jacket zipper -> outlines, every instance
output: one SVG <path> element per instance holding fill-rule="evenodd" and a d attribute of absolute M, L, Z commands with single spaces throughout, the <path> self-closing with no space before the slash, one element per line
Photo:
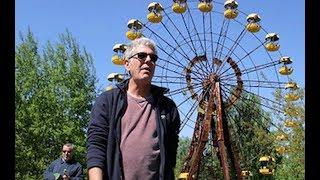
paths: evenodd
<path fill-rule="evenodd" d="M 159 179 L 162 180 L 163 178 L 164 169 L 165 159 L 165 154 L 164 141 L 163 128 L 161 128 L 162 125 L 160 109 L 159 110 L 159 106 L 158 103 L 156 108 L 157 110 L 157 128 L 159 136 L 160 150 L 160 162 Z"/>

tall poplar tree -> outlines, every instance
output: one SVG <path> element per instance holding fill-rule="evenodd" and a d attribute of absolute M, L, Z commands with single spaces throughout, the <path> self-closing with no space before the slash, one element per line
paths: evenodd
<path fill-rule="evenodd" d="M 62 145 L 67 142 L 75 144 L 75 157 L 85 168 L 86 136 L 86 130 L 89 119 L 91 107 L 96 96 L 96 80 L 95 69 L 93 65 L 93 59 L 85 48 L 80 48 L 76 40 L 68 30 L 65 34 L 59 34 L 59 41 L 53 45 L 49 40 L 42 50 L 30 29 L 29 29 L 26 35 L 20 34 L 20 41 L 16 42 L 15 57 L 15 136 L 15 165 L 16 179 L 43 179 L 42 175 L 44 171 L 50 163 L 61 155 Z"/>

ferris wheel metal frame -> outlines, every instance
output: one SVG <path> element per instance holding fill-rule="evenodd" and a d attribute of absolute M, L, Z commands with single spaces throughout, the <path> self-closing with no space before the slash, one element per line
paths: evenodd
<path fill-rule="evenodd" d="M 210 0 L 191 1 L 183 0 L 174 0 L 172 5 L 165 8 L 158 2 L 150 3 L 148 7 L 147 22 L 134 19 L 129 20 L 127 24 L 128 29 L 126 35 L 130 41 L 144 36 L 154 39 L 160 51 L 158 69 L 155 73 L 153 83 L 172 88 L 167 95 L 176 100 L 175 96 L 184 96 L 184 100 L 181 99 L 177 106 L 184 117 L 181 126 L 181 130 L 187 125 L 194 130 L 188 154 L 181 172 L 181 179 L 197 179 L 202 155 L 206 145 L 211 141 L 212 145 L 218 149 L 224 178 L 231 179 L 230 170 L 236 172 L 237 179 L 241 179 L 250 173 L 241 170 L 236 151 L 230 140 L 230 134 L 227 119 L 227 113 L 229 109 L 238 109 L 235 104 L 238 100 L 251 101 L 242 95 L 246 93 L 259 97 L 263 102 L 256 104 L 281 113 L 289 114 L 285 111 L 267 105 L 271 103 L 281 107 L 284 105 L 260 94 L 260 88 L 276 90 L 277 89 L 285 89 L 289 91 L 284 98 L 289 101 L 295 101 L 299 99 L 295 92 L 299 87 L 290 77 L 293 71 L 289 65 L 293 62 L 289 56 L 285 56 L 280 52 L 279 35 L 273 32 L 269 34 L 262 26 L 260 17 L 257 13 L 247 14 L 238 9 L 238 3 L 234 0 L 228 0 L 223 3 Z M 112 58 L 112 62 L 117 65 L 123 65 L 124 61 L 122 56 L 126 48 L 126 44 L 116 44 L 113 49 L 115 53 Z M 250 56 L 259 50 L 266 56 L 269 62 L 256 65 L 254 58 Z M 251 38 L 248 42 L 256 40 L 257 45 L 248 50 L 239 43 L 250 33 Z M 241 32 L 234 38 L 228 37 L 229 29 L 234 23 L 242 28 Z M 125 73 L 111 74 L 108 80 L 112 82 L 120 82 L 129 74 Z M 221 16 L 221 28 L 214 32 L 214 15 Z M 270 68 L 273 70 L 272 81 L 265 77 L 263 71 Z M 242 23 L 239 16 L 246 16 L 246 24 Z M 280 81 L 279 74 L 286 77 L 286 81 Z M 260 32 L 265 33 L 264 40 L 257 34 Z M 223 12 L 216 11 L 217 6 L 222 7 Z M 275 51 L 279 54 L 280 58 L 274 58 Z M 187 112 L 180 109 L 186 109 L 182 106 L 188 106 Z M 270 122 L 276 128 L 280 130 L 274 123 Z M 248 62 L 252 65 L 247 68 Z M 250 47 L 250 42 L 245 45 Z M 192 15 L 201 16 L 196 18 Z M 187 101 L 192 102 L 186 105 Z"/>

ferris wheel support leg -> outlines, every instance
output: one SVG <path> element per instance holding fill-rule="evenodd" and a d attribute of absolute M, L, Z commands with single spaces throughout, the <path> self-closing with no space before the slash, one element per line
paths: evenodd
<path fill-rule="evenodd" d="M 215 94 L 217 110 L 216 109 L 217 115 L 217 132 L 218 140 L 217 138 L 218 144 L 219 153 L 220 157 L 220 161 L 222 166 L 224 178 L 226 180 L 230 180 L 230 176 L 229 167 L 227 159 L 227 155 L 226 148 L 224 141 L 223 125 L 222 106 L 222 102 L 220 90 L 220 85 L 218 81 L 217 83 L 216 81 L 214 90 Z"/>
<path fill-rule="evenodd" d="M 188 154 L 183 165 L 183 167 L 181 171 L 181 173 L 189 173 L 191 164 L 192 164 L 191 162 L 194 152 L 196 148 L 199 143 L 200 131 L 200 127 L 203 120 L 204 115 L 199 113 L 197 119 L 195 126 L 195 128 L 192 139 L 189 149 Z"/>
<path fill-rule="evenodd" d="M 242 172 L 238 161 L 236 156 L 235 149 L 233 149 L 232 142 L 230 140 L 230 136 L 228 126 L 226 121 L 223 121 L 223 127 L 224 143 L 225 143 L 228 155 L 229 159 L 230 158 L 232 169 L 236 171 L 237 179 L 237 180 L 241 180 L 243 179 L 242 174 Z M 224 115 L 223 113 L 223 119 L 226 119 Z"/>
<path fill-rule="evenodd" d="M 199 141 L 198 145 L 195 150 L 191 160 L 189 176 L 188 175 L 188 180 L 195 179 L 199 178 L 198 177 L 198 174 L 201 161 L 201 157 L 203 152 L 205 148 L 205 146 L 208 141 L 209 134 L 211 129 L 212 117 L 214 105 L 214 88 L 212 88 L 210 93 L 209 94 L 208 104 L 206 108 L 204 119 L 200 133 Z"/>
<path fill-rule="evenodd" d="M 223 113 L 222 101 L 221 97 L 220 86 L 219 82 L 215 82 L 215 94 L 217 109 L 217 132 L 218 140 L 219 154 L 221 158 L 220 161 L 223 169 L 223 173 L 226 180 L 230 180 L 230 171 L 228 163 L 228 155 L 232 163 L 231 164 L 232 168 L 236 170 L 237 178 L 239 180 L 243 180 L 241 171 L 240 166 L 234 153 L 232 147 L 230 140 L 228 126 L 226 121 L 224 120 L 226 119 Z"/>

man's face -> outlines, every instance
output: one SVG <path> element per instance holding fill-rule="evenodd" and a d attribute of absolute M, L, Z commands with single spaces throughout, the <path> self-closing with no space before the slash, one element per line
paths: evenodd
<path fill-rule="evenodd" d="M 136 54 L 131 58 L 125 62 L 125 67 L 129 72 L 130 70 L 131 77 L 135 80 L 142 81 L 140 82 L 150 83 L 154 73 L 155 67 L 155 62 L 153 61 L 151 56 L 155 55 L 153 51 L 153 50 L 146 46 L 141 46 L 137 47 L 134 54 Z M 144 55 L 149 54 L 146 56 Z"/>
<path fill-rule="evenodd" d="M 69 162 L 68 161 L 72 160 L 73 150 L 71 147 L 67 146 L 63 146 L 62 153 L 62 157 L 65 161 Z"/>

